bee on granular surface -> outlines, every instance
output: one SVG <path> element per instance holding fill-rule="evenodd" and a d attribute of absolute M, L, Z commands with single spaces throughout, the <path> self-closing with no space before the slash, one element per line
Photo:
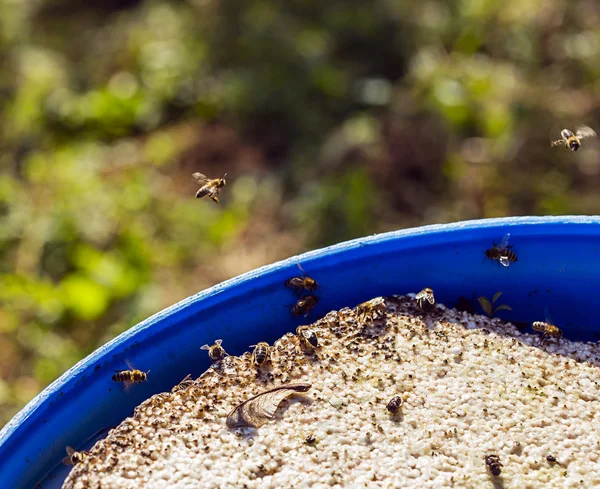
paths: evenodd
<path fill-rule="evenodd" d="M 586 126 L 581 126 L 577 128 L 575 133 L 574 133 L 568 129 L 563 129 L 560 134 L 561 135 L 561 139 L 551 141 L 551 147 L 563 145 L 568 149 L 572 151 L 577 151 L 581 146 L 581 140 L 587 138 L 593 138 L 597 137 L 596 132 L 592 129 Z"/>
<path fill-rule="evenodd" d="M 393 414 L 397 413 L 400 408 L 402 404 L 402 398 L 399 396 L 395 396 L 387 403 L 386 408 L 389 412 Z"/>
<path fill-rule="evenodd" d="M 517 261 L 517 257 L 515 253 L 510 249 L 513 246 L 509 246 L 508 243 L 510 236 L 508 232 L 501 240 L 498 244 L 494 244 L 492 248 L 487 249 L 485 252 L 486 257 L 492 260 L 498 260 L 504 267 L 509 267 L 510 263 Z"/>
<path fill-rule="evenodd" d="M 285 287 L 292 288 L 297 293 L 304 289 L 310 291 L 316 291 L 319 286 L 315 280 L 308 276 L 303 268 L 299 263 L 297 265 L 304 275 L 301 277 L 293 277 L 285 281 Z"/>
<path fill-rule="evenodd" d="M 202 186 L 197 192 L 195 196 L 197 198 L 202 198 L 207 196 L 215 202 L 219 204 L 219 200 L 218 196 L 220 191 L 226 184 L 226 174 L 221 178 L 210 179 L 206 175 L 197 172 L 192 175 Z"/>
<path fill-rule="evenodd" d="M 314 348 L 318 348 L 319 346 L 318 338 L 315 332 L 307 326 L 299 326 L 296 331 L 297 334 L 301 341 L 309 345 Z"/>
<path fill-rule="evenodd" d="M 433 290 L 430 288 L 425 288 L 415 296 L 415 300 L 418 302 L 419 308 L 424 309 L 431 307 L 435 304 L 435 300 Z"/>
<path fill-rule="evenodd" d="M 172 388 L 171 392 L 176 392 L 180 390 L 184 389 L 190 386 L 194 383 L 194 381 L 191 374 L 188 374 L 180 383 L 176 385 Z"/>
<path fill-rule="evenodd" d="M 86 451 L 78 451 L 74 450 L 70 445 L 66 447 L 67 456 L 62 459 L 63 464 L 68 465 L 72 465 L 74 466 L 81 462 L 85 461 L 89 457 L 89 453 Z"/>
<path fill-rule="evenodd" d="M 501 469 L 503 465 L 500 461 L 499 456 L 494 454 L 490 454 L 485 457 L 485 462 L 491 473 L 495 476 L 501 475 Z"/>
<path fill-rule="evenodd" d="M 147 382 L 147 374 L 151 371 L 145 372 L 141 371 L 134 368 L 129 361 L 126 360 L 126 363 L 131 370 L 115 370 L 116 373 L 112 376 L 112 380 L 116 382 L 120 382 L 124 384 L 123 388 L 136 383 Z"/>
<path fill-rule="evenodd" d="M 209 357 L 213 363 L 223 358 L 227 354 L 221 346 L 223 340 L 219 339 L 211 346 L 206 344 L 199 348 L 202 350 L 208 350 Z"/>
<path fill-rule="evenodd" d="M 543 333 L 542 337 L 542 341 L 545 341 L 551 338 L 555 338 L 557 339 L 562 337 L 562 331 L 558 327 L 554 325 L 549 312 L 546 308 L 545 311 L 545 322 L 539 321 L 533 322 L 531 326 L 536 331 Z"/>
<path fill-rule="evenodd" d="M 387 312 L 387 308 L 385 300 L 383 297 L 378 297 L 362 303 L 356 306 L 356 313 L 360 322 L 365 322 L 368 318 L 372 319 L 376 319 L 377 317 L 384 316 Z"/>
<path fill-rule="evenodd" d="M 313 295 L 307 295 L 298 299 L 298 300 L 291 310 L 292 315 L 297 316 L 302 316 L 300 315 L 308 316 L 309 312 L 315 307 L 319 300 L 317 296 Z"/>
<path fill-rule="evenodd" d="M 250 347 L 255 347 L 252 356 L 252 364 L 258 367 L 262 366 L 267 360 L 270 352 L 270 347 L 268 343 L 264 342 L 260 342 L 256 345 L 250 345 Z"/>

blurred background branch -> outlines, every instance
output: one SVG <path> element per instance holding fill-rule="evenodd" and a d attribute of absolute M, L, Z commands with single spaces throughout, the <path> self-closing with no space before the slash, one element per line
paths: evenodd
<path fill-rule="evenodd" d="M 549 146 L 549 134 L 582 122 L 599 129 L 600 5 L 596 1 L 536 0 L 427 0 L 420 2 L 333 0 L 326 1 L 140 0 L 0 0 L 0 352 L 0 422 L 5 422 L 44 387 L 81 358 L 138 321 L 202 289 L 256 267 L 305 250 L 368 234 L 424 224 L 507 215 L 596 213 L 600 212 L 600 148 L 591 141 L 577 153 Z M 190 175 L 197 170 L 214 178 L 228 172 L 232 178 L 221 194 L 222 205 L 193 199 L 197 187 Z"/>

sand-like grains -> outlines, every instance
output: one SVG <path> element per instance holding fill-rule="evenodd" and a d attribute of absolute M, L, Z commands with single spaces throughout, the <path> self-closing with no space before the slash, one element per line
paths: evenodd
<path fill-rule="evenodd" d="M 600 349 L 596 344 L 570 342 L 564 339 L 541 346 L 539 335 L 521 333 L 511 324 L 450 310 L 440 304 L 424 314 L 410 297 L 387 297 L 385 307 L 361 308 L 359 316 L 351 309 L 332 312 L 312 325 L 321 346 L 314 350 L 290 333 L 274 343 L 272 361 L 257 371 L 248 355 L 223 359 L 195 381 L 152 397 L 137 408 L 134 414 L 95 445 L 88 460 L 74 467 L 63 488 L 199 488 L 407 487 L 424 488 L 457 487 L 483 488 L 600 487 L 600 406 L 598 380 Z M 273 420 L 260 428 L 228 429 L 224 420 L 236 405 L 263 391 L 288 382 L 309 382 L 312 389 L 282 402 Z M 498 455 L 502 474 L 494 477 L 484 460 L 487 455 Z M 403 402 L 395 415 L 385 407 L 394 396 L 400 396 Z"/>

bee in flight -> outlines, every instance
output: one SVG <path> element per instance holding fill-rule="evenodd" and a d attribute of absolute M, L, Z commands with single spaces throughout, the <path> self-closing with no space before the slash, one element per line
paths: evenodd
<path fill-rule="evenodd" d="M 268 343 L 264 342 L 260 342 L 256 345 L 250 345 L 250 347 L 255 347 L 252 356 L 252 364 L 257 367 L 261 367 L 267 360 L 269 356 L 270 352 L 270 348 Z"/>
<path fill-rule="evenodd" d="M 304 344 L 313 348 L 318 348 L 319 346 L 318 338 L 315 332 L 307 326 L 299 326 L 296 331 L 297 335 Z"/>
<path fill-rule="evenodd" d="M 554 325 L 549 312 L 546 308 L 545 311 L 545 322 L 539 321 L 533 322 L 531 326 L 534 330 L 542 333 L 542 343 L 551 338 L 555 338 L 558 339 L 562 337 L 562 331 L 558 327 Z"/>
<path fill-rule="evenodd" d="M 66 447 L 67 456 L 62 459 L 63 464 L 68 465 L 72 465 L 74 466 L 81 462 L 85 461 L 89 457 L 89 453 L 86 451 L 76 451 L 70 446 Z"/>
<path fill-rule="evenodd" d="M 218 196 L 220 191 L 226 184 L 226 179 L 227 173 L 221 178 L 210 179 L 205 175 L 201 173 L 197 172 L 191 175 L 196 179 L 198 183 L 202 185 L 195 195 L 196 198 L 202 198 L 207 196 L 215 202 L 219 204 L 219 200 Z"/>
<path fill-rule="evenodd" d="M 423 310 L 432 306 L 435 304 L 435 300 L 433 290 L 429 287 L 425 288 L 415 296 L 415 300 L 418 302 L 419 308 L 423 309 Z"/>
<path fill-rule="evenodd" d="M 581 126 L 577 128 L 575 133 L 574 133 L 568 129 L 563 129 L 560 134 L 562 139 L 554 140 L 551 143 L 551 147 L 563 145 L 568 149 L 572 151 L 577 151 L 581 146 L 581 140 L 587 138 L 598 137 L 595 131 L 589 127 L 585 126 Z"/>
<path fill-rule="evenodd" d="M 300 298 L 298 300 L 294 306 L 292 306 L 291 311 L 292 315 L 297 316 L 302 316 L 300 315 L 308 316 L 309 312 L 315 307 L 318 302 L 318 296 L 312 295 L 307 295 Z"/>
<path fill-rule="evenodd" d="M 221 345 L 223 340 L 219 339 L 211 346 L 206 344 L 199 348 L 202 350 L 208 350 L 209 357 L 212 362 L 216 362 L 226 356 L 227 354 Z"/>
<path fill-rule="evenodd" d="M 116 382 L 124 383 L 123 388 L 127 387 L 136 383 L 141 383 L 147 381 L 147 374 L 151 371 L 145 372 L 141 371 L 134 368 L 129 361 L 125 360 L 130 370 L 115 370 L 115 374 L 112 376 L 112 380 Z"/>
<path fill-rule="evenodd" d="M 319 286 L 315 280 L 308 276 L 302 266 L 298 263 L 297 265 L 304 275 L 301 277 L 293 277 L 285 281 L 285 286 L 287 287 L 295 289 L 296 294 L 303 289 L 310 291 L 316 291 Z"/>
<path fill-rule="evenodd" d="M 515 253 L 510 249 L 513 246 L 509 246 L 508 243 L 510 236 L 508 232 L 501 240 L 498 244 L 494 244 L 492 248 L 487 249 L 485 252 L 486 257 L 492 260 L 498 260 L 504 267 L 509 267 L 510 263 L 517 261 L 517 257 Z"/>

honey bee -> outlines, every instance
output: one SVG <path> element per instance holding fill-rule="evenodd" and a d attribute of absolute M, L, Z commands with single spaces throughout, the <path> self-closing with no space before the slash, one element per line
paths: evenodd
<path fill-rule="evenodd" d="M 427 287 L 417 294 L 416 293 L 415 299 L 421 309 L 426 309 L 435 304 L 435 300 L 433 290 Z"/>
<path fill-rule="evenodd" d="M 299 326 L 296 331 L 296 333 L 303 343 L 307 344 L 314 348 L 318 348 L 319 346 L 318 338 L 315 332 L 307 326 Z"/>
<path fill-rule="evenodd" d="M 386 408 L 389 412 L 393 414 L 397 413 L 402 404 L 402 398 L 399 396 L 395 396 L 387 403 Z"/>
<path fill-rule="evenodd" d="M 307 295 L 300 298 L 298 300 L 291 310 L 292 315 L 297 316 L 303 315 L 306 317 L 309 313 L 316 305 L 318 301 L 318 296 L 312 295 Z"/>
<path fill-rule="evenodd" d="M 250 347 L 255 347 L 252 356 L 252 363 L 254 366 L 261 367 L 267 360 L 270 353 L 270 348 L 268 343 L 264 342 L 260 342 L 256 345 L 250 345 Z"/>
<path fill-rule="evenodd" d="M 63 464 L 68 465 L 72 465 L 74 466 L 81 462 L 85 461 L 89 457 L 89 453 L 86 451 L 76 451 L 70 446 L 66 447 L 67 456 L 62 459 Z"/>
<path fill-rule="evenodd" d="M 212 362 L 216 362 L 226 356 L 227 354 L 221 346 L 223 340 L 219 339 L 211 346 L 206 344 L 199 348 L 202 350 L 208 350 L 209 357 Z"/>
<path fill-rule="evenodd" d="M 295 289 L 296 294 L 303 289 L 310 291 L 315 291 L 319 288 L 317 281 L 308 276 L 302 266 L 298 263 L 297 265 L 303 273 L 303 277 L 293 277 L 285 281 L 285 286 L 287 287 Z"/>
<path fill-rule="evenodd" d="M 491 248 L 485 251 L 486 257 L 492 260 L 498 260 L 504 267 L 509 267 L 510 263 L 517 261 L 517 257 L 515 253 L 510 249 L 513 246 L 509 246 L 508 243 L 510 236 L 508 232 L 501 240 L 498 244 L 496 244 Z"/>
<path fill-rule="evenodd" d="M 485 457 L 485 462 L 491 473 L 495 476 L 501 475 L 501 469 L 503 465 L 500 461 L 499 456 L 494 454 L 490 454 Z"/>
<path fill-rule="evenodd" d="M 562 139 L 551 141 L 551 147 L 559 146 L 564 144 L 564 146 L 572 151 L 577 151 L 581 146 L 581 140 L 586 138 L 597 137 L 596 132 L 592 129 L 586 126 L 581 126 L 577 128 L 575 133 L 574 133 L 568 129 L 563 129 L 560 134 Z"/>
<path fill-rule="evenodd" d="M 141 371 L 134 368 L 129 361 L 125 360 L 130 370 L 115 370 L 115 374 L 112 376 L 112 380 L 116 382 L 124 383 L 123 388 L 127 387 L 136 383 L 147 382 L 147 374 L 151 371 L 145 372 Z"/>
<path fill-rule="evenodd" d="M 387 311 L 387 308 L 385 300 L 383 297 L 378 297 L 360 304 L 356 307 L 356 311 L 358 318 L 361 322 L 365 322 L 368 318 L 372 319 L 376 319 L 377 317 L 385 315 Z"/>
<path fill-rule="evenodd" d="M 192 175 L 202 187 L 198 190 L 195 196 L 197 198 L 202 198 L 207 196 L 215 202 L 219 204 L 219 200 L 218 196 L 220 191 L 226 184 L 226 179 L 227 173 L 221 178 L 209 179 L 206 175 L 197 172 Z"/>
<path fill-rule="evenodd" d="M 542 338 L 542 342 L 543 342 L 551 338 L 555 338 L 557 339 L 562 337 L 562 331 L 558 327 L 554 325 L 547 309 L 546 308 L 545 313 L 546 322 L 539 321 L 533 322 L 531 326 L 536 331 L 543 333 Z"/>
<path fill-rule="evenodd" d="M 310 434 L 305 439 L 305 443 L 310 445 L 311 444 L 315 443 L 316 439 L 316 438 L 314 435 Z"/>
<path fill-rule="evenodd" d="M 191 374 L 188 374 L 181 382 L 173 387 L 171 391 L 172 392 L 174 393 L 184 389 L 190 386 L 194 383 L 194 381 Z"/>

